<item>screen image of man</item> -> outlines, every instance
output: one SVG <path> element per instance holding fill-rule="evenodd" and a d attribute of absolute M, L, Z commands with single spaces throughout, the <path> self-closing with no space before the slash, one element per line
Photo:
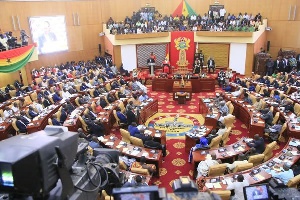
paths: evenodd
<path fill-rule="evenodd" d="M 49 48 L 52 48 L 53 44 L 53 42 L 57 41 L 57 38 L 55 33 L 51 31 L 50 21 L 44 21 L 44 23 L 42 25 L 43 30 L 43 34 L 39 36 L 38 40 L 38 44 L 39 52 L 42 53 L 47 52 L 48 47 Z"/>

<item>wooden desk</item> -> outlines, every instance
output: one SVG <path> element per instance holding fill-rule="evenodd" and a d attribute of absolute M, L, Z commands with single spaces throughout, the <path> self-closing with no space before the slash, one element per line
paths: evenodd
<path fill-rule="evenodd" d="M 151 149 L 140 147 L 138 147 L 134 145 L 125 143 L 119 139 L 113 136 L 107 135 L 108 136 L 104 136 L 104 140 L 100 141 L 101 144 L 108 148 L 117 149 L 119 150 L 121 154 L 127 156 L 131 158 L 134 158 L 139 161 L 141 157 L 141 156 L 145 156 L 147 164 L 155 164 L 156 168 L 156 174 L 154 175 L 158 176 L 159 174 L 159 169 L 161 168 L 162 164 L 162 151 L 160 150 L 156 150 L 154 151 Z M 134 149 L 138 148 L 141 150 L 139 151 Z"/>
<path fill-rule="evenodd" d="M 205 103 L 203 99 L 199 99 L 199 113 L 203 115 L 205 115 L 205 125 L 208 126 L 212 126 L 212 129 L 215 129 L 217 125 L 217 122 L 220 117 L 219 109 L 215 106 L 214 99 L 212 98 L 207 98 L 204 100 L 209 100 L 210 102 Z M 210 109 L 209 110 L 209 105 L 212 108 Z"/>
<path fill-rule="evenodd" d="M 207 154 L 216 154 L 217 159 L 222 159 L 220 160 L 226 159 L 233 158 L 240 154 L 240 153 L 244 153 L 250 149 L 243 140 L 245 139 L 243 138 L 240 139 L 240 140 L 230 145 L 226 145 L 223 147 L 213 149 L 203 150 L 198 150 L 193 152 L 193 161 L 192 161 L 194 168 L 193 173 L 193 177 L 196 178 L 197 174 L 197 168 L 199 163 L 204 160 Z"/>
<path fill-rule="evenodd" d="M 253 138 L 255 134 L 259 134 L 261 136 L 265 135 L 264 134 L 265 124 L 264 120 L 260 118 L 260 113 L 256 112 L 253 106 L 245 102 L 241 99 L 233 96 L 230 94 L 226 93 L 223 95 L 225 100 L 230 101 L 231 101 L 234 107 L 233 115 L 237 118 L 241 120 L 247 127 L 249 132 L 249 137 Z M 257 119 L 257 123 L 255 120 L 253 119 Z"/>
<path fill-rule="evenodd" d="M 211 78 L 199 78 L 197 79 L 191 79 L 187 80 L 190 81 L 192 85 L 192 93 L 207 92 L 214 92 L 215 90 L 215 79 Z M 174 79 L 158 78 L 154 78 L 152 81 L 152 91 L 159 91 L 172 92 L 173 88 L 173 82 L 176 81 L 180 81 L 180 79 Z"/>
<path fill-rule="evenodd" d="M 139 120 L 138 118 L 139 124 L 144 124 L 148 119 L 148 118 L 152 116 L 158 112 L 158 101 L 157 99 L 155 100 L 151 101 L 153 102 L 148 102 L 148 104 L 141 109 L 140 111 Z"/>
<path fill-rule="evenodd" d="M 190 81 L 184 81 L 184 86 L 181 85 L 181 80 L 177 81 L 174 81 L 173 84 L 172 93 L 173 91 L 173 100 L 177 100 L 178 98 L 177 94 L 175 93 L 180 92 L 185 92 L 189 94 L 185 96 L 186 100 L 191 100 L 192 96 L 192 85 Z"/>
<path fill-rule="evenodd" d="M 227 187 L 227 185 L 222 183 L 222 180 L 227 179 L 227 178 L 232 180 L 233 176 L 238 175 L 236 174 L 241 174 L 245 177 L 243 178 L 248 181 L 250 185 L 255 184 L 261 183 L 267 181 L 271 178 L 271 175 L 266 172 L 265 173 L 264 167 L 265 167 L 270 163 L 275 163 L 274 159 L 278 160 L 282 160 L 279 166 L 283 166 L 283 163 L 287 161 L 291 163 L 292 164 L 296 163 L 299 159 L 300 155 L 297 155 L 289 157 L 287 156 L 281 151 L 280 153 L 276 155 L 271 159 L 265 162 L 260 165 L 253 167 L 252 169 L 240 172 L 228 174 L 220 177 L 221 179 L 221 183 L 220 181 L 221 188 L 217 189 L 213 188 L 210 190 L 225 190 Z M 290 138 L 287 143 L 283 150 L 297 151 L 297 148 L 289 145 L 289 142 L 293 140 L 295 138 Z M 251 172 L 254 170 L 259 170 L 259 173 L 258 173 L 253 176 Z M 212 178 L 213 180 L 213 177 L 209 177 L 205 180 L 209 183 Z M 279 158 L 282 156 L 286 156 L 283 160 Z M 291 158 L 289 159 L 286 158 Z"/>
<path fill-rule="evenodd" d="M 195 137 L 188 134 L 185 134 L 185 152 L 188 153 L 189 153 L 191 148 L 195 146 L 197 141 L 202 137 L 206 137 L 211 131 L 213 127 L 211 126 L 204 126 L 206 129 L 206 131 L 199 136 L 197 137 L 196 135 Z M 196 130 L 188 131 L 196 134 L 200 133 L 200 130 L 202 129 L 198 128 L 200 129 L 194 129 Z"/>

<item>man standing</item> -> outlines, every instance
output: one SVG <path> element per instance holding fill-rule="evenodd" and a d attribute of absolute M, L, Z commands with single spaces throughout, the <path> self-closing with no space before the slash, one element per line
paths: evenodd
<path fill-rule="evenodd" d="M 274 60 L 273 62 L 272 58 L 269 58 L 266 63 L 267 71 L 267 76 L 271 76 L 273 74 Z"/>

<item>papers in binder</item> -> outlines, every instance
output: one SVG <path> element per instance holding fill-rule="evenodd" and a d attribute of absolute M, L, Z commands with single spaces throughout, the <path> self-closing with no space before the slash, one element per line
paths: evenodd
<path fill-rule="evenodd" d="M 114 144 L 114 142 L 106 142 L 105 145 L 108 146 L 113 146 Z"/>

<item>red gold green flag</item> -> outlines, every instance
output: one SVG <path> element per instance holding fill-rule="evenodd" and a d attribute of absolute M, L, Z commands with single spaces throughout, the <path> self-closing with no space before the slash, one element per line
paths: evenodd
<path fill-rule="evenodd" d="M 195 12 L 185 0 L 181 0 L 183 1 L 181 2 L 173 13 L 172 15 L 173 17 L 180 16 L 182 15 L 186 17 L 186 16 L 197 15 Z"/>

